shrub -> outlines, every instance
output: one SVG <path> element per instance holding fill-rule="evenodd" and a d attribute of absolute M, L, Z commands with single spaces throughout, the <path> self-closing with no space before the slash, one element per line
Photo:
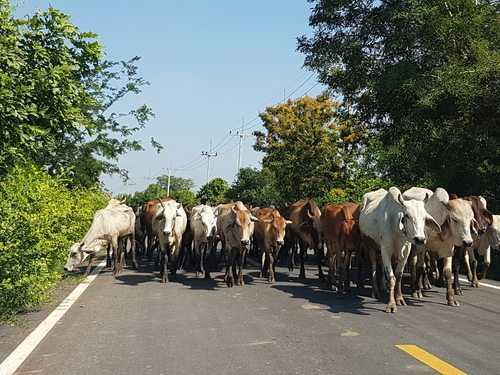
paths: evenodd
<path fill-rule="evenodd" d="M 62 177 L 52 177 L 37 167 L 31 166 L 19 166 L 12 169 L 0 182 L 0 316 L 5 316 L 34 308 L 46 299 L 48 291 L 61 276 L 69 245 L 82 238 L 89 226 L 95 211 L 106 204 L 107 197 L 97 188 L 82 190 L 70 190 L 66 188 Z"/>

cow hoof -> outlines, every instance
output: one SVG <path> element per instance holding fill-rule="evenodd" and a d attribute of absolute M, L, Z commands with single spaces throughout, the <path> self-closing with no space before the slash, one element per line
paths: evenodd
<path fill-rule="evenodd" d="M 449 305 L 447 306 L 452 306 L 456 307 L 460 306 L 459 302 L 455 300 L 448 300 L 447 304 Z"/>
<path fill-rule="evenodd" d="M 394 303 L 389 303 L 386 308 L 386 313 L 393 313 L 397 312 L 397 307 L 395 303 L 393 302 Z"/>
<path fill-rule="evenodd" d="M 454 288 L 454 293 L 455 295 L 459 295 L 462 296 L 463 294 L 463 292 L 461 288 L 456 288 L 455 290 Z"/>
<path fill-rule="evenodd" d="M 472 273 L 468 273 L 467 276 L 468 281 L 472 282 L 473 278 L 473 277 Z"/>
<path fill-rule="evenodd" d="M 479 282 L 476 280 L 474 280 L 471 284 L 471 286 L 475 288 L 479 288 Z"/>
<path fill-rule="evenodd" d="M 423 299 L 423 295 L 421 291 L 416 291 L 412 293 L 412 297 L 418 299 Z"/>
<path fill-rule="evenodd" d="M 396 297 L 396 305 L 399 306 L 405 306 L 407 305 L 403 297 L 401 295 L 400 297 Z"/>

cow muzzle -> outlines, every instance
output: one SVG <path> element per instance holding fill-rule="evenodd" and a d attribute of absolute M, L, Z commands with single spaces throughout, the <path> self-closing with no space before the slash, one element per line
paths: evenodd
<path fill-rule="evenodd" d="M 464 247 L 468 247 L 472 246 L 473 242 L 469 240 L 464 240 L 462 244 Z"/>
<path fill-rule="evenodd" d="M 284 241 L 282 240 L 278 240 L 277 243 L 278 246 L 283 246 L 284 245 Z"/>
<path fill-rule="evenodd" d="M 413 243 L 416 245 L 421 245 L 425 244 L 425 237 L 417 236 L 413 238 Z"/>
<path fill-rule="evenodd" d="M 248 246 L 250 242 L 249 240 L 242 240 L 241 243 L 242 246 Z"/>

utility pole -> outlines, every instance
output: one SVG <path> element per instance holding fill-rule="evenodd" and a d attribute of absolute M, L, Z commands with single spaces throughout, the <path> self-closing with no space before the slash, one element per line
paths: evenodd
<path fill-rule="evenodd" d="M 252 134 L 248 134 L 244 133 L 244 128 L 245 124 L 243 116 L 242 119 L 242 123 L 241 130 L 238 130 L 234 136 L 238 136 L 239 138 L 238 151 L 238 155 L 237 174 L 238 174 L 241 168 L 242 156 L 242 148 L 243 138 L 246 137 L 252 136 Z"/>
<path fill-rule="evenodd" d="M 167 181 L 167 197 L 171 196 L 170 195 L 170 191 L 171 175 L 171 170 L 172 172 L 171 168 L 167 168 L 167 172 L 168 176 Z"/>
<path fill-rule="evenodd" d="M 217 152 L 212 152 L 212 138 L 210 141 L 210 147 L 208 153 L 207 151 L 203 151 L 202 150 L 201 155 L 207 157 L 207 178 L 206 176 L 207 183 L 209 182 L 210 172 L 210 159 L 213 157 L 217 157 Z"/>

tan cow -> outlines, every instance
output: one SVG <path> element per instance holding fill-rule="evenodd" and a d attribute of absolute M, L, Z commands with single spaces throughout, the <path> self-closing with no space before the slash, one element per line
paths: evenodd
<path fill-rule="evenodd" d="M 258 208 L 251 212 L 261 221 L 254 224 L 254 236 L 257 248 L 262 252 L 261 261 L 261 277 L 264 277 L 266 262 L 268 267 L 268 282 L 273 283 L 275 280 L 275 268 L 280 249 L 284 243 L 285 231 L 286 225 L 293 223 L 281 216 L 278 210 L 274 208 Z"/>
<path fill-rule="evenodd" d="M 225 204 L 217 206 L 216 215 L 217 219 L 216 226 L 224 247 L 224 252 L 226 265 L 225 280 L 229 288 L 234 286 L 235 280 L 237 285 L 244 285 L 242 270 L 243 261 L 250 243 L 251 221 L 259 221 L 245 206 L 242 202 L 238 201 L 234 203 Z"/>

